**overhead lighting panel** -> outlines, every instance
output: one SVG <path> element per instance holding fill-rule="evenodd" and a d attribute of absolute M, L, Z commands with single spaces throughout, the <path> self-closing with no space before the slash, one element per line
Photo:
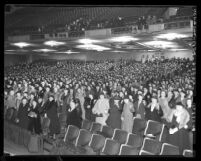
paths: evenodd
<path fill-rule="evenodd" d="M 102 42 L 100 40 L 86 39 L 80 39 L 79 38 L 78 43 L 87 44 L 97 43 Z"/>
<path fill-rule="evenodd" d="M 88 50 L 94 50 L 101 51 L 106 50 L 110 50 L 110 48 L 104 47 L 99 45 L 89 44 L 86 44 L 82 45 L 78 45 L 75 47 Z"/>
<path fill-rule="evenodd" d="M 141 43 L 149 46 L 152 46 L 156 48 L 160 48 L 164 49 L 169 48 L 174 48 L 179 46 L 175 45 L 175 43 L 166 41 L 149 41 L 147 42 Z"/>
<path fill-rule="evenodd" d="M 68 54 L 77 53 L 81 53 L 79 52 L 74 52 L 70 50 L 68 50 L 64 52 L 54 52 L 57 53 L 63 53 Z"/>
<path fill-rule="evenodd" d="M 110 39 L 109 40 L 109 41 L 116 42 L 126 42 L 140 40 L 138 38 L 134 38 L 130 36 L 122 36 L 120 37 L 114 37 Z"/>
<path fill-rule="evenodd" d="M 16 43 L 12 43 L 10 44 L 21 48 L 29 46 L 31 46 L 33 45 L 25 42 L 20 42 Z"/>
<path fill-rule="evenodd" d="M 55 46 L 65 45 L 66 43 L 65 42 L 51 41 L 47 41 L 45 42 L 44 43 L 44 44 L 52 47 Z"/>
<path fill-rule="evenodd" d="M 39 52 L 53 52 L 57 50 L 47 49 L 37 49 L 32 51 Z"/>
<path fill-rule="evenodd" d="M 161 34 L 157 36 L 154 36 L 157 38 L 171 40 L 182 38 L 185 38 L 189 36 L 187 35 L 175 33 L 167 33 L 165 34 Z"/>

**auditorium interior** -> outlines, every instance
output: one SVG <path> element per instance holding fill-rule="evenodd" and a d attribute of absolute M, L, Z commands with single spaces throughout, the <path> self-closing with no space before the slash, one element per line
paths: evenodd
<path fill-rule="evenodd" d="M 4 98 L 3 129 L 4 143 L 3 148 L 5 156 L 44 155 L 56 155 L 63 156 L 74 155 L 103 156 L 107 155 L 114 156 L 160 156 L 195 157 L 196 109 L 196 82 L 195 78 L 196 70 L 196 6 L 106 6 L 92 6 L 48 4 L 6 4 L 4 12 Z"/>

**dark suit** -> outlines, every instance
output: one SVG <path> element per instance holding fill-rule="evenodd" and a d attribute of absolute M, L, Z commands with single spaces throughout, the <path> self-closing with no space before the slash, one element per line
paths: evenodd
<path fill-rule="evenodd" d="M 134 104 L 135 113 L 135 117 L 137 114 L 140 114 L 142 119 L 145 119 L 145 104 L 144 106 L 143 101 L 141 101 L 141 102 L 138 107 L 138 102 L 140 101 L 136 101 Z"/>

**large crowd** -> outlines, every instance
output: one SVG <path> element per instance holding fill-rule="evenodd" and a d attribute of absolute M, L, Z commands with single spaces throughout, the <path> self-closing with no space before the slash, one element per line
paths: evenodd
<path fill-rule="evenodd" d="M 62 60 L 64 61 L 47 62 L 43 61 L 29 64 L 21 64 L 12 66 L 5 68 L 4 85 L 4 115 L 5 119 L 18 125 L 23 128 L 27 129 L 33 133 L 40 134 L 44 134 L 43 125 L 43 121 L 48 118 L 50 121 L 48 135 L 54 139 L 61 131 L 59 119 L 59 113 L 66 114 L 66 124 L 81 127 L 81 122 L 85 119 L 115 128 L 122 129 L 132 133 L 133 123 L 133 117 L 140 118 L 146 120 L 154 120 L 165 124 L 168 128 L 167 142 L 179 146 L 180 150 L 192 148 L 192 133 L 195 129 L 194 125 L 193 112 L 195 108 L 195 65 L 194 61 L 187 59 L 173 58 L 171 59 L 148 61 L 143 63 L 132 60 L 125 60 L 121 59 L 117 61 L 112 60 L 102 61 L 93 61 L 87 62 Z"/>

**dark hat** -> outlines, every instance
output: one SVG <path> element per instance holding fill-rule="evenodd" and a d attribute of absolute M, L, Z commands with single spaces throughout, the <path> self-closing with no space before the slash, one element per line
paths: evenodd
<path fill-rule="evenodd" d="M 99 96 L 101 95 L 105 95 L 104 94 L 103 92 L 100 92 Z"/>
<path fill-rule="evenodd" d="M 114 99 L 115 100 L 120 100 L 120 97 L 119 96 L 115 96 Z"/>
<path fill-rule="evenodd" d="M 125 94 L 124 99 L 129 99 L 129 97 L 130 96 L 126 95 Z"/>
<path fill-rule="evenodd" d="M 184 107 L 182 103 L 181 102 L 177 102 L 176 105 L 177 107 L 177 105 L 180 106 Z"/>
<path fill-rule="evenodd" d="M 157 96 L 152 96 L 152 99 L 158 99 Z"/>
<path fill-rule="evenodd" d="M 183 90 L 180 92 L 186 95 L 186 92 Z"/>

